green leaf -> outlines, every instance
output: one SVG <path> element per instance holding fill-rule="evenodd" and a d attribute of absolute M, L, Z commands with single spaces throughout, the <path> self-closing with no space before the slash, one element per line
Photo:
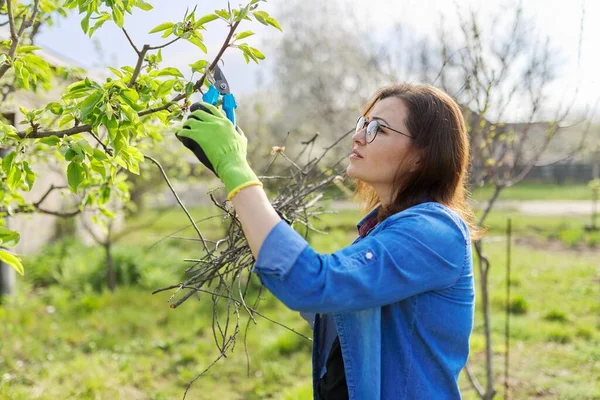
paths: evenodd
<path fill-rule="evenodd" d="M 103 214 L 107 217 L 112 219 L 113 217 L 114 219 L 114 214 L 110 211 L 103 207 L 101 207 L 99 208 L 102 213 Z"/>
<path fill-rule="evenodd" d="M 110 20 L 110 14 L 107 13 L 103 13 L 98 19 L 92 28 L 90 28 L 88 32 L 88 36 L 91 37 L 95 31 L 101 27 L 106 21 Z"/>
<path fill-rule="evenodd" d="M 81 120 L 85 120 L 99 102 L 103 94 L 99 91 L 97 91 L 87 97 L 84 101 L 79 104 L 80 108 L 80 114 Z"/>
<path fill-rule="evenodd" d="M 11 230 L 4 226 L 0 226 L 0 245 L 7 248 L 14 247 L 19 242 L 20 238 L 20 233 Z"/>
<path fill-rule="evenodd" d="M 207 23 L 215 20 L 219 18 L 219 16 L 215 14 L 207 14 L 202 17 L 196 22 L 196 26 L 198 26 L 203 25 Z"/>
<path fill-rule="evenodd" d="M 192 64 L 189 64 L 189 65 L 192 69 L 193 72 L 198 72 L 203 70 L 207 64 L 207 60 L 198 60 L 198 61 Z"/>
<path fill-rule="evenodd" d="M 149 33 L 155 33 L 163 31 L 173 27 L 174 23 L 170 22 L 166 22 L 159 25 L 152 29 Z"/>
<path fill-rule="evenodd" d="M 100 195 L 98 199 L 98 203 L 99 205 L 103 205 L 107 204 L 110 199 L 111 192 L 111 188 L 107 186 L 104 186 L 100 191 Z"/>
<path fill-rule="evenodd" d="M 158 76 L 174 76 L 183 78 L 185 76 L 176 68 L 172 67 L 168 67 L 163 69 L 158 73 Z"/>
<path fill-rule="evenodd" d="M 17 272 L 21 275 L 24 275 L 24 269 L 20 259 L 13 254 L 5 250 L 0 250 L 0 261 L 12 267 Z"/>
<path fill-rule="evenodd" d="M 62 115 L 63 111 L 64 111 L 63 106 L 63 105 L 57 102 L 51 102 L 46 106 L 46 110 L 48 110 L 54 114 L 57 115 Z"/>
<path fill-rule="evenodd" d="M 121 93 L 121 97 L 129 104 L 133 104 L 135 105 L 139 100 L 139 94 L 133 89 L 126 89 Z"/>
<path fill-rule="evenodd" d="M 255 11 L 253 14 L 257 21 L 264 25 L 269 25 L 267 21 L 267 19 L 269 16 L 270 15 L 266 12 L 262 11 Z"/>
<path fill-rule="evenodd" d="M 35 181 L 36 177 L 35 173 L 33 172 L 26 161 L 23 162 L 23 167 L 25 174 L 25 182 L 28 188 L 28 190 L 31 190 Z"/>
<path fill-rule="evenodd" d="M 94 149 L 93 152 L 93 158 L 96 158 L 94 159 L 104 161 L 108 160 L 108 156 L 102 151 L 98 149 Z"/>
<path fill-rule="evenodd" d="M 14 160 L 16 156 L 16 151 L 13 151 L 4 157 L 2 166 L 6 174 L 8 174 L 12 167 Z"/>
<path fill-rule="evenodd" d="M 252 54 L 255 57 L 262 60 L 266 58 L 265 57 L 258 49 L 251 47 L 249 47 L 250 50 Z"/>
<path fill-rule="evenodd" d="M 249 30 L 247 31 L 242 32 L 237 35 L 235 40 L 238 40 L 246 38 L 250 36 L 254 35 L 254 32 L 253 32 Z"/>
<path fill-rule="evenodd" d="M 173 86 L 176 81 L 176 80 L 172 79 L 170 80 L 164 81 L 164 82 L 160 84 L 155 93 L 157 97 L 162 97 L 167 95 L 171 93 Z"/>
<path fill-rule="evenodd" d="M 120 9 L 116 7 L 113 7 L 112 10 L 113 19 L 119 28 L 121 28 L 123 27 L 124 19 L 123 11 Z"/>
<path fill-rule="evenodd" d="M 100 161 L 93 159 L 90 163 L 91 169 L 96 172 L 102 176 L 106 176 L 106 169 L 105 164 Z"/>
<path fill-rule="evenodd" d="M 199 38 L 195 37 L 191 37 L 187 40 L 192 43 L 201 49 L 205 54 L 207 53 L 207 49 L 203 42 Z"/>
<path fill-rule="evenodd" d="M 231 17 L 229 12 L 228 11 L 223 9 L 224 10 L 216 10 L 215 12 L 218 16 L 227 21 L 229 21 L 230 17 Z"/>
<path fill-rule="evenodd" d="M 82 183 L 85 178 L 85 174 L 83 166 L 80 164 L 75 162 L 71 162 L 68 167 L 67 172 L 68 183 L 72 191 L 76 193 L 78 186 Z"/>
<path fill-rule="evenodd" d="M 60 138 L 54 135 L 51 136 L 42 138 L 38 140 L 38 143 L 42 143 L 47 145 L 50 146 L 55 146 L 60 143 Z"/>
<path fill-rule="evenodd" d="M 68 114 L 59 120 L 58 125 L 60 127 L 64 126 L 65 124 L 69 123 L 69 122 L 74 120 L 74 118 L 72 115 Z"/>
<path fill-rule="evenodd" d="M 124 75 L 123 74 L 121 71 L 109 66 L 109 70 L 113 72 L 114 74 L 120 78 L 123 78 Z"/>
<path fill-rule="evenodd" d="M 41 49 L 40 47 L 31 45 L 22 45 L 24 46 L 19 46 L 17 50 L 17 54 L 24 53 L 26 53 Z"/>
<path fill-rule="evenodd" d="M 234 10 L 235 17 L 235 21 L 240 21 L 246 17 L 248 13 L 250 8 L 250 4 L 247 5 L 247 6 L 241 9 L 240 10 L 239 12 L 235 11 Z"/>
<path fill-rule="evenodd" d="M 21 183 L 22 172 L 18 164 L 17 165 L 13 165 L 8 174 L 7 180 L 7 184 L 9 188 L 11 191 L 15 191 Z"/>
<path fill-rule="evenodd" d="M 89 28 L 89 22 L 91 14 L 92 13 L 87 13 L 85 17 L 81 20 L 81 26 L 84 33 L 87 33 Z"/>
<path fill-rule="evenodd" d="M 147 3 L 142 0 L 138 0 L 137 4 L 135 5 L 139 8 L 145 11 L 149 11 L 153 9 L 153 7 L 151 4 Z"/>
<path fill-rule="evenodd" d="M 65 160 L 69 162 L 77 163 L 81 163 L 83 160 L 83 154 L 79 153 L 72 148 L 70 148 L 66 151 L 65 156 Z"/>
<path fill-rule="evenodd" d="M 249 63 L 251 60 L 249 56 L 246 52 L 241 53 L 243 54 L 244 59 L 247 64 L 249 64 Z"/>
<path fill-rule="evenodd" d="M 277 20 L 274 18 L 270 16 L 269 15 L 266 19 L 266 22 L 270 25 L 274 27 L 280 31 L 282 31 L 282 29 Z"/>

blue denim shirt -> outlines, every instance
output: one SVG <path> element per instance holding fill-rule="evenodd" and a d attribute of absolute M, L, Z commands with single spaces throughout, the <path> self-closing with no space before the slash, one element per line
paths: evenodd
<path fill-rule="evenodd" d="M 456 213 L 439 203 L 426 202 L 388 217 L 363 238 L 359 238 L 351 245 L 331 254 L 317 254 L 302 237 L 283 221 L 271 230 L 260 249 L 254 269 L 265 286 L 289 308 L 304 313 L 314 313 L 313 384 L 322 376 L 332 338 L 339 335 L 350 399 L 460 399 L 458 377 L 467 360 L 474 313 L 474 289 L 470 235 L 466 224 Z"/>

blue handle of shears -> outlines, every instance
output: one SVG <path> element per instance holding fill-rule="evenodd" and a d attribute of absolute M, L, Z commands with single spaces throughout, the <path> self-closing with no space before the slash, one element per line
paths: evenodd
<path fill-rule="evenodd" d="M 233 95 L 231 94 L 227 94 L 223 96 L 223 109 L 225 112 L 228 119 L 232 122 L 235 127 L 236 125 L 235 108 L 237 108 L 237 104 Z"/>
<path fill-rule="evenodd" d="M 215 85 L 210 85 L 209 90 L 205 93 L 204 93 L 202 98 L 203 102 L 205 102 L 216 106 L 217 103 L 220 95 L 220 92 L 213 86 Z"/>
<path fill-rule="evenodd" d="M 236 125 L 235 108 L 237 108 L 237 104 L 233 95 L 231 94 L 227 94 L 223 96 L 223 102 L 222 107 L 226 114 L 227 118 L 231 121 L 234 126 Z M 210 85 L 209 90 L 203 95 L 202 100 L 205 102 L 216 106 L 220 95 L 220 92 L 216 89 L 214 85 Z"/>

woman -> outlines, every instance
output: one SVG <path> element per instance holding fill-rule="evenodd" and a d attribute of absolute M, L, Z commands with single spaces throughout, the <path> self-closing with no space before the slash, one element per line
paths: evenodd
<path fill-rule="evenodd" d="M 256 262 L 254 271 L 269 290 L 290 308 L 314 316 L 313 382 L 315 399 L 460 399 L 458 377 L 467 360 L 474 313 L 474 291 L 471 254 L 471 236 L 477 235 L 467 203 L 468 138 L 460 108 L 450 96 L 432 86 L 403 84 L 383 88 L 369 101 L 357 123 L 347 174 L 357 182 L 357 194 L 369 213 L 358 225 L 359 236 L 353 244 L 332 254 L 318 254 L 274 210 L 246 158 L 247 139 L 214 107 L 204 104 L 207 111 L 195 111 L 177 134 L 224 183 L 238 215 Z"/>

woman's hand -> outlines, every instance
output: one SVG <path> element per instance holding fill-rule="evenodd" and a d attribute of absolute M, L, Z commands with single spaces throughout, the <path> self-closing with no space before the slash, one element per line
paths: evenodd
<path fill-rule="evenodd" d="M 236 194 L 245 187 L 262 184 L 248 164 L 246 157 L 247 153 L 247 139 L 242 131 L 236 128 L 217 107 L 207 103 L 201 103 L 199 109 L 192 112 L 183 126 L 176 134 L 177 138 L 196 155 L 198 159 L 221 179 L 227 190 L 229 201 Z"/>

